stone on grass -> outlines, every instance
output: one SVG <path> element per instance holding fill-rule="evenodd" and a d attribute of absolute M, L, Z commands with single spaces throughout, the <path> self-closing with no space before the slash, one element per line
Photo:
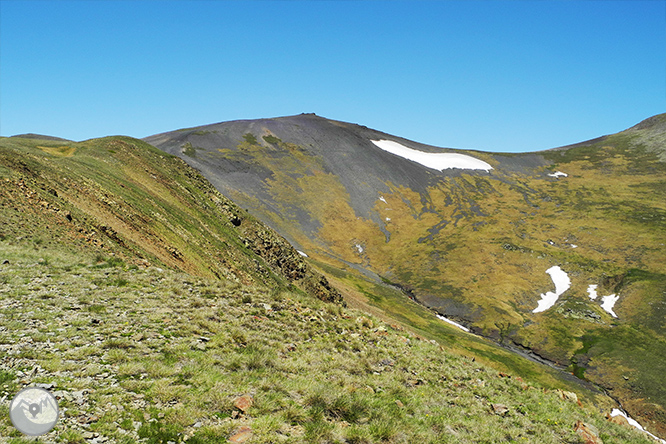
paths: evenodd
<path fill-rule="evenodd" d="M 506 405 L 502 404 L 497 404 L 495 403 L 491 405 L 494 413 L 498 415 L 502 415 L 502 416 L 508 413 L 509 409 Z"/>
<path fill-rule="evenodd" d="M 614 423 L 620 425 L 628 427 L 633 427 L 629 424 L 628 420 L 625 416 L 621 415 L 618 415 L 614 416 L 609 416 L 608 419 L 609 421 Z"/>
<path fill-rule="evenodd" d="M 234 400 L 234 406 L 238 409 L 242 411 L 244 413 L 251 407 L 253 403 L 253 399 L 252 395 L 246 394 L 239 397 Z"/>
<path fill-rule="evenodd" d="M 579 420 L 575 423 L 574 430 L 583 439 L 585 444 L 603 444 L 603 442 L 599 436 L 599 432 L 593 425 L 585 423 Z"/>
<path fill-rule="evenodd" d="M 560 397 L 564 400 L 570 401 L 576 403 L 578 403 L 578 398 L 576 394 L 576 393 L 571 392 L 558 389 L 557 392 Z"/>
<path fill-rule="evenodd" d="M 231 443 L 243 443 L 250 439 L 252 435 L 252 431 L 250 427 L 241 427 L 235 434 L 230 437 L 229 437 L 228 441 Z"/>

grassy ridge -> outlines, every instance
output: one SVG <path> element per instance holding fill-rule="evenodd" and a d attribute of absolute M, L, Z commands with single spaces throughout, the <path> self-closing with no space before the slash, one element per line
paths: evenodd
<path fill-rule="evenodd" d="M 54 430 L 44 437 L 45 442 L 81 443 L 93 440 L 118 443 L 221 442 L 240 434 L 250 435 L 247 443 L 334 443 L 425 442 L 430 443 L 581 442 L 573 427 L 579 419 L 597 427 L 604 443 L 648 443 L 640 432 L 611 423 L 593 408 L 563 400 L 558 392 L 546 390 L 453 353 L 442 346 L 355 310 L 321 302 L 298 293 L 205 278 L 151 267 L 144 270 L 101 257 L 90 261 L 63 248 L 35 248 L 32 243 L 5 239 L 0 244 L 0 317 L 1 380 L 0 439 L 13 444 L 33 442 L 22 438 L 8 422 L 8 397 L 26 384 L 47 384 L 58 398 L 62 415 Z M 238 403 L 242 396 L 252 399 L 249 407 Z"/>
<path fill-rule="evenodd" d="M 79 143 L 17 138 L 0 138 L 0 179 L 4 185 L 0 195 L 3 203 L 0 214 L 4 222 L 0 235 L 11 238 L 31 238 L 35 243 L 62 244 L 68 248 L 89 249 L 141 266 L 154 264 L 171 267 L 197 275 L 229 279 L 243 284 L 260 283 L 286 287 L 292 283 L 325 299 L 335 300 L 339 297 L 301 258 L 288 243 L 219 193 L 199 174 L 177 157 L 168 155 L 141 141 L 125 137 L 108 137 Z"/>

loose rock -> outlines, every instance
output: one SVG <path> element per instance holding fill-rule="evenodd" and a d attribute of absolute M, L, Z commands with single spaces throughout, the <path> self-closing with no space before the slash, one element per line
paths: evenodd
<path fill-rule="evenodd" d="M 494 413 L 498 415 L 502 415 L 503 416 L 508 413 L 509 409 L 506 405 L 502 404 L 491 404 Z"/>
<path fill-rule="evenodd" d="M 228 440 L 231 443 L 241 443 L 245 442 L 249 439 L 250 439 L 252 435 L 252 431 L 250 427 L 241 427 L 237 432 L 237 433 L 231 436 Z"/>
<path fill-rule="evenodd" d="M 573 430 L 583 438 L 585 444 L 603 444 L 603 441 L 598 437 L 599 432 L 596 428 L 590 424 L 585 423 L 581 421 L 577 421 Z"/>
<path fill-rule="evenodd" d="M 251 407 L 253 403 L 253 399 L 252 395 L 246 394 L 235 399 L 234 402 L 234 406 L 238 409 L 242 411 L 244 413 Z"/>

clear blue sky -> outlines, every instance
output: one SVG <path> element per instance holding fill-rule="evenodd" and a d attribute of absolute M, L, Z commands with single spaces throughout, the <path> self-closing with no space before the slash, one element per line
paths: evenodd
<path fill-rule="evenodd" d="M 410 139 L 439 146 L 502 151 L 531 151 L 573 143 L 624 129 L 652 115 L 666 112 L 666 1 L 364 1 L 18 1 L 0 0 L 0 134 L 4 136 L 32 132 L 78 140 L 115 134 L 143 137 L 161 132 L 229 120 L 282 116 L 310 112 L 334 119 L 353 122 Z"/>

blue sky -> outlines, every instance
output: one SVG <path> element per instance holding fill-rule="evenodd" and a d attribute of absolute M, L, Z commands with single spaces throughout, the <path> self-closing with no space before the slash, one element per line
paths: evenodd
<path fill-rule="evenodd" d="M 356 123 L 421 142 L 439 146 L 502 151 L 532 151 L 568 144 L 623 130 L 649 116 L 666 111 L 666 1 L 396 1 L 107 1 L 0 1 L 0 134 L 4 136 L 32 132 L 78 140 L 115 134 L 143 137 L 161 132 L 229 120 L 271 117 L 311 112 L 325 117 Z"/>

